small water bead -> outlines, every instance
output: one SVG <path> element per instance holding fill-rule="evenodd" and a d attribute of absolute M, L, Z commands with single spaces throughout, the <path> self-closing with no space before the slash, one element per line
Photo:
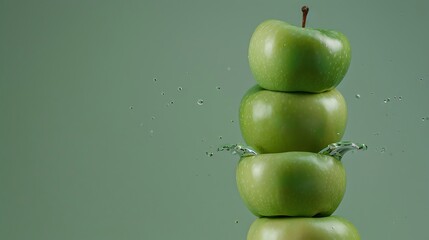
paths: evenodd
<path fill-rule="evenodd" d="M 164 96 L 165 94 L 165 92 L 161 92 L 161 95 Z"/>
<path fill-rule="evenodd" d="M 134 106 L 129 106 L 130 111 L 131 110 L 134 109 Z"/>
<path fill-rule="evenodd" d="M 184 89 L 182 87 L 178 87 L 178 91 L 182 91 Z"/>
<path fill-rule="evenodd" d="M 153 81 L 156 82 L 157 82 L 157 78 L 153 78 Z"/>
<path fill-rule="evenodd" d="M 429 116 L 425 116 L 427 117 L 422 117 L 422 121 L 428 121 L 429 120 Z"/>
<path fill-rule="evenodd" d="M 388 98 L 384 100 L 384 103 L 386 103 L 390 102 L 390 98 Z"/>
<path fill-rule="evenodd" d="M 360 99 L 361 97 L 361 95 L 360 94 L 356 94 L 355 97 L 356 99 Z"/>
<path fill-rule="evenodd" d="M 215 154 L 212 152 L 206 152 L 206 155 L 210 157 L 211 157 Z"/>
<path fill-rule="evenodd" d="M 384 147 L 382 147 L 380 151 L 381 153 L 385 153 L 386 152 L 386 148 Z"/>
<path fill-rule="evenodd" d="M 236 225 L 238 222 L 239 224 L 239 220 L 235 220 Z"/>
<path fill-rule="evenodd" d="M 216 87 L 217 90 L 221 90 L 221 87 L 219 86 Z"/>
<path fill-rule="evenodd" d="M 204 104 L 204 100 L 202 99 L 198 99 L 197 102 L 197 104 L 201 106 L 202 105 Z"/>

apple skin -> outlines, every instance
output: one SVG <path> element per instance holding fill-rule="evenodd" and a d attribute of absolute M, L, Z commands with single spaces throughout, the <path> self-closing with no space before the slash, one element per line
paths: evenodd
<path fill-rule="evenodd" d="M 275 153 L 291 151 L 297 151 L 318 152 L 330 144 L 336 142 L 340 141 L 345 131 L 347 120 L 347 107 L 344 99 L 340 92 L 335 89 L 321 93 L 293 93 L 279 92 L 266 90 L 256 85 L 247 92 L 242 99 L 240 106 L 239 117 L 240 128 L 243 138 L 247 144 L 259 153 Z"/>
<path fill-rule="evenodd" d="M 331 217 L 317 218 L 259 218 L 252 223 L 247 235 L 247 240 L 324 240 L 360 240 L 359 234 L 355 226 L 345 219 L 337 216 L 329 216 Z"/>
<path fill-rule="evenodd" d="M 351 59 L 351 52 L 350 45 L 346 37 L 341 33 L 333 31 L 307 28 L 298 27 L 278 20 L 267 20 L 258 26 L 252 36 L 249 44 L 248 57 L 251 71 L 255 79 L 260 86 L 268 90 L 294 92 L 298 91 L 318 93 L 333 89 L 342 81 L 349 67 Z"/>
<path fill-rule="evenodd" d="M 345 170 L 340 160 L 330 156 L 317 153 L 303 152 L 284 152 L 286 153 L 264 154 L 258 154 L 253 156 L 243 157 L 239 160 L 236 171 L 236 180 L 239 193 L 246 206 L 255 216 L 262 217 L 316 217 L 329 216 L 335 211 L 341 202 L 346 190 L 346 175 Z"/>

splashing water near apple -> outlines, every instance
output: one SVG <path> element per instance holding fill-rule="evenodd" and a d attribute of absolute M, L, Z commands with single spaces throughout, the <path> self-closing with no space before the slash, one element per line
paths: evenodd
<path fill-rule="evenodd" d="M 321 154 L 328 155 L 336 158 L 339 160 L 341 160 L 347 152 L 353 151 L 355 150 L 359 151 L 366 150 L 368 148 L 366 144 L 362 144 L 354 143 L 350 141 L 343 141 L 339 142 L 330 144 L 325 148 L 318 152 Z M 249 147 L 247 147 L 237 144 L 228 144 L 222 146 L 217 149 L 217 151 L 226 151 L 230 152 L 234 155 L 238 155 L 240 157 L 244 157 L 257 155 L 258 153 L 254 150 Z"/>
<path fill-rule="evenodd" d="M 343 141 L 339 142 L 330 144 L 319 152 L 321 154 L 328 155 L 336 158 L 339 160 L 343 159 L 342 158 L 347 152 L 355 150 L 367 150 L 367 145 L 363 144 L 359 144 L 348 141 Z"/>
<path fill-rule="evenodd" d="M 237 155 L 240 157 L 252 156 L 257 155 L 257 152 L 252 149 L 251 148 L 242 146 L 238 144 L 231 144 L 227 145 L 224 145 L 218 148 L 217 151 L 228 151 L 232 153 L 233 155 Z"/>

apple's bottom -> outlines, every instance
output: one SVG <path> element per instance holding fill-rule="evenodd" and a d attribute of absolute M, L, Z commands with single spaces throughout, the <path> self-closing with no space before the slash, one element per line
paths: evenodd
<path fill-rule="evenodd" d="M 259 218 L 252 223 L 247 236 L 247 240 L 334 240 L 332 239 L 341 240 L 360 240 L 360 237 L 356 228 L 348 221 L 343 218 L 335 216 L 328 216 L 330 217 L 312 218 L 294 218 L 290 217 L 282 218 Z"/>

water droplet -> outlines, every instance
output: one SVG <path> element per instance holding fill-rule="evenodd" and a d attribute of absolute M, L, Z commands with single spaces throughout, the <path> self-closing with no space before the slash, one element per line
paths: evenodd
<path fill-rule="evenodd" d="M 210 157 L 211 157 L 215 154 L 212 152 L 206 152 L 206 155 Z"/>
<path fill-rule="evenodd" d="M 161 92 L 161 95 L 164 96 L 165 94 L 165 92 Z"/>
<path fill-rule="evenodd" d="M 130 111 L 131 110 L 134 109 L 134 106 L 129 106 Z"/>
<path fill-rule="evenodd" d="M 399 96 L 398 99 L 400 102 L 402 100 L 402 96 Z"/>
<path fill-rule="evenodd" d="M 198 99 L 197 102 L 197 104 L 201 106 L 202 105 L 204 104 L 204 100 L 200 99 Z"/>
<path fill-rule="evenodd" d="M 239 220 L 235 220 L 235 223 L 238 224 L 239 222 Z"/>
<path fill-rule="evenodd" d="M 234 120 L 231 120 L 231 123 L 234 123 Z"/>
<path fill-rule="evenodd" d="M 217 90 L 221 90 L 221 87 L 219 86 L 216 87 Z"/>
<path fill-rule="evenodd" d="M 384 103 L 386 103 L 390 102 L 390 98 L 386 98 L 384 101 Z"/>
<path fill-rule="evenodd" d="M 222 140 L 224 138 L 221 136 L 219 136 L 219 139 Z"/>
<path fill-rule="evenodd" d="M 361 95 L 360 94 L 356 94 L 355 97 L 356 99 L 360 99 Z"/>
<path fill-rule="evenodd" d="M 385 153 L 386 152 L 386 148 L 384 147 L 383 146 L 380 150 L 381 153 Z"/>
<path fill-rule="evenodd" d="M 157 82 L 157 78 L 153 78 L 153 81 L 156 82 Z"/>
<path fill-rule="evenodd" d="M 154 120 L 157 118 L 154 116 L 152 116 L 151 119 Z"/>
<path fill-rule="evenodd" d="M 178 91 L 182 91 L 184 89 L 182 87 L 178 87 Z"/>
<path fill-rule="evenodd" d="M 167 103 L 166 106 L 168 107 L 174 104 L 174 101 L 171 101 Z"/>
<path fill-rule="evenodd" d="M 429 116 L 425 116 L 427 117 L 422 117 L 422 121 L 428 121 L 429 120 Z"/>

